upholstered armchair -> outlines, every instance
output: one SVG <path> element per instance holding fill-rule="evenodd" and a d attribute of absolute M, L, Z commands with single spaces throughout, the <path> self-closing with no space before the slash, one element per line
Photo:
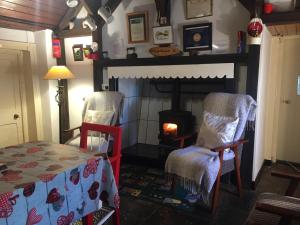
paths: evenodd
<path fill-rule="evenodd" d="M 213 193 L 211 209 L 214 213 L 218 204 L 221 176 L 235 170 L 236 174 L 237 186 L 240 198 L 242 194 L 242 187 L 240 175 L 240 163 L 242 152 L 242 146 L 247 141 L 243 139 L 244 132 L 248 121 L 254 121 L 255 115 L 256 103 L 251 96 L 239 94 L 217 93 L 210 93 L 204 100 L 204 110 L 203 121 L 197 139 L 197 144 L 176 150 L 170 153 L 166 162 L 165 169 L 167 175 L 171 182 L 175 182 L 194 194 L 199 194 L 206 203 L 208 203 L 213 188 Z"/>
<path fill-rule="evenodd" d="M 89 95 L 85 100 L 84 107 L 82 113 L 82 122 L 92 123 L 110 126 L 115 126 L 119 122 L 119 118 L 123 108 L 124 95 L 122 93 L 113 91 L 104 91 L 100 92 L 95 92 Z M 107 151 L 108 146 L 108 142 L 109 136 L 105 135 L 98 132 L 90 132 L 88 136 L 87 143 L 88 149 L 103 152 Z M 79 147 L 80 145 L 80 133 L 74 135 L 74 131 L 78 130 L 80 131 L 81 126 L 76 127 L 65 131 L 66 132 L 72 133 L 72 138 L 65 143 L 67 144 Z"/>

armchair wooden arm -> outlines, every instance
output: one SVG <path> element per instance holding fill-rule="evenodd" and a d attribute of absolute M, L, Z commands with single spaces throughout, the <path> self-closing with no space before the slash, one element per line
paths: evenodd
<path fill-rule="evenodd" d="M 236 148 L 236 151 L 239 145 L 249 142 L 247 141 L 249 140 L 244 140 L 242 139 L 231 143 L 228 143 L 222 146 L 217 147 L 213 149 L 211 149 L 211 151 L 218 152 L 224 151 L 224 150 L 229 148 L 233 149 L 234 152 Z"/>
<path fill-rule="evenodd" d="M 300 221 L 300 198 L 288 197 L 293 195 L 297 188 L 298 183 L 300 179 L 299 173 L 292 168 L 287 165 L 279 164 L 273 167 L 271 171 L 271 175 L 283 178 L 290 179 L 290 183 L 285 194 L 289 196 L 277 195 L 279 194 L 265 193 L 261 194 L 258 199 L 254 209 L 250 215 L 248 219 L 247 225 L 255 225 L 259 221 L 263 225 L 262 220 L 267 222 L 275 218 L 279 216 L 278 222 L 272 224 L 287 225 L 291 224 L 292 220 L 296 220 Z M 270 219 L 268 215 L 273 215 Z"/>
<path fill-rule="evenodd" d="M 277 194 L 269 193 L 265 193 L 260 195 L 259 199 L 257 201 L 255 208 L 261 211 L 263 211 L 292 219 L 299 220 L 300 220 L 300 199 L 292 197 L 279 195 Z"/>
<path fill-rule="evenodd" d="M 81 126 L 79 126 L 77 127 L 72 128 L 65 130 L 63 131 L 65 132 L 73 132 L 78 129 L 81 130 Z"/>
<path fill-rule="evenodd" d="M 71 128 L 63 131 L 66 133 L 70 133 L 71 136 L 74 136 L 74 131 L 78 129 L 79 129 L 80 132 L 81 130 L 81 126 L 76 127 L 72 128 Z"/>
<path fill-rule="evenodd" d="M 274 176 L 283 178 L 291 180 L 289 181 L 289 185 L 285 193 L 286 196 L 293 196 L 297 189 L 298 185 L 298 184 L 300 181 L 300 173 L 294 168 L 290 165 L 276 164 L 278 165 L 273 166 L 272 170 L 271 171 L 271 175 Z"/>

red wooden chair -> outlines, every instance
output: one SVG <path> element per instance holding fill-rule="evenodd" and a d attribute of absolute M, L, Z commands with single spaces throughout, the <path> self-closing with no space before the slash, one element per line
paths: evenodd
<path fill-rule="evenodd" d="M 97 124 L 86 123 L 82 123 L 81 131 L 80 146 L 82 148 L 87 149 L 87 143 L 88 131 L 95 131 L 108 134 L 112 136 L 114 139 L 112 155 L 108 157 L 112 166 L 113 171 L 115 178 L 116 184 L 118 187 L 119 183 L 120 165 L 121 155 L 122 129 L 119 127 L 109 126 Z M 88 225 L 93 225 L 93 214 L 90 214 L 83 218 L 83 224 Z M 120 212 L 118 208 L 115 209 L 114 218 L 114 225 L 120 225 Z"/>

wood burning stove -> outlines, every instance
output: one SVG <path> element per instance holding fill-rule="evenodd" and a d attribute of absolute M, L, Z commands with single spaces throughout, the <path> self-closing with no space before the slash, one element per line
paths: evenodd
<path fill-rule="evenodd" d="M 194 132 L 195 124 L 195 118 L 190 111 L 183 111 L 165 110 L 167 111 L 163 111 L 159 112 L 159 124 L 160 132 L 159 136 L 160 144 L 162 144 L 171 145 L 174 139 L 186 135 L 191 134 Z"/>
<path fill-rule="evenodd" d="M 173 79 L 172 101 L 171 110 L 167 110 L 159 112 L 159 125 L 160 133 L 158 137 L 160 141 L 160 144 L 169 145 L 174 145 L 174 141 L 179 137 L 190 134 L 194 133 L 195 123 L 195 115 L 194 117 L 190 111 L 184 111 L 180 110 L 180 94 L 181 84 L 180 79 Z"/>

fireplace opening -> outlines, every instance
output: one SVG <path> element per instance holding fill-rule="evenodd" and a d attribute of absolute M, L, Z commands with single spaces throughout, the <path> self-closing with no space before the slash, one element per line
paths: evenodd
<path fill-rule="evenodd" d="M 176 138 L 177 134 L 177 126 L 178 128 L 177 124 L 171 123 L 163 123 L 163 134 L 166 135 L 175 136 Z"/>
<path fill-rule="evenodd" d="M 160 144 L 167 145 L 171 146 L 175 144 L 176 140 L 180 137 L 191 134 L 194 132 L 195 124 L 195 117 L 191 112 L 187 111 L 182 111 L 167 110 L 159 112 L 159 125 L 160 131 L 159 136 Z"/>

